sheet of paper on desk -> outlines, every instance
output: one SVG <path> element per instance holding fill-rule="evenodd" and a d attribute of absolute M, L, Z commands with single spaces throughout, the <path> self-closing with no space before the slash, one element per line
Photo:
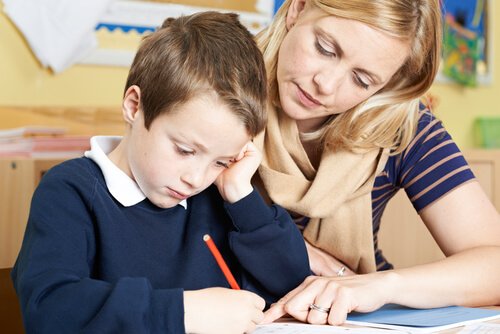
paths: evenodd
<path fill-rule="evenodd" d="M 428 333 L 456 327 L 480 321 L 486 321 L 500 318 L 500 311 L 476 308 L 459 307 L 457 306 L 429 309 L 415 309 L 404 307 L 399 305 L 389 304 L 374 312 L 368 313 L 349 313 L 346 323 L 367 326 L 403 330 L 410 333 Z"/>
<path fill-rule="evenodd" d="M 397 330 L 389 331 L 384 329 L 368 328 L 357 328 L 343 327 L 324 325 L 313 325 L 295 322 L 280 322 L 266 325 L 259 325 L 256 330 L 251 333 L 254 334 L 396 334 L 405 333 L 407 332 Z"/>
<path fill-rule="evenodd" d="M 468 325 L 459 332 L 458 334 L 496 334 L 500 333 L 500 324 L 498 323 L 478 323 L 480 324 L 476 324 Z"/>

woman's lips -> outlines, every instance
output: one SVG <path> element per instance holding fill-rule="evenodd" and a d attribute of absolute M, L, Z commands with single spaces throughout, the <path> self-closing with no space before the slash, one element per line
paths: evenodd
<path fill-rule="evenodd" d="M 303 90 L 298 86 L 297 85 L 298 89 L 298 93 L 297 93 L 299 101 L 306 107 L 310 108 L 314 108 L 323 105 L 319 101 L 313 98 L 313 97 Z"/>

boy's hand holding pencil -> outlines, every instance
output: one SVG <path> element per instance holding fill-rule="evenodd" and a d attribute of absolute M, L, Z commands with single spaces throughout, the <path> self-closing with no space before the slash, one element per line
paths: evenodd
<path fill-rule="evenodd" d="M 257 295 L 249 291 L 241 290 L 229 269 L 221 254 L 210 236 L 207 234 L 203 236 L 203 240 L 214 257 L 217 263 L 232 289 L 222 288 L 210 288 L 199 290 L 184 292 L 185 326 L 186 333 L 247 333 L 253 331 L 256 325 L 260 323 L 264 318 L 263 310 L 265 306 L 265 301 Z"/>
<path fill-rule="evenodd" d="M 257 295 L 249 291 L 223 288 L 206 288 L 208 289 L 184 291 L 185 329 L 186 333 L 228 334 L 239 333 L 248 333 L 254 330 L 256 326 L 263 320 L 264 315 L 263 310 L 265 306 L 265 301 Z"/>

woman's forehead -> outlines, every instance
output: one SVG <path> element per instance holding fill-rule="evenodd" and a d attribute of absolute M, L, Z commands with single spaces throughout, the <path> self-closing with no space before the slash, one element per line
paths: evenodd
<path fill-rule="evenodd" d="M 409 46 L 408 42 L 394 37 L 388 34 L 359 21 L 343 18 L 325 13 L 324 11 L 317 9 L 312 9 L 310 14 L 306 15 L 301 24 L 309 25 L 312 33 L 312 38 L 319 38 L 330 47 L 335 48 L 336 53 L 342 56 L 345 61 L 349 62 L 350 66 L 354 68 L 358 68 L 374 74 L 383 82 L 388 81 L 392 76 L 402 65 L 409 55 Z"/>

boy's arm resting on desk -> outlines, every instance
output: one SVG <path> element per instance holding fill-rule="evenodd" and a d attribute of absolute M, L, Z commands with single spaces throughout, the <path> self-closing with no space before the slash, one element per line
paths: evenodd
<path fill-rule="evenodd" d="M 172 331 L 181 333 L 184 329 L 183 304 L 183 289 L 154 290 L 146 278 L 123 278 L 111 283 L 91 278 L 93 265 L 93 260 L 96 249 L 95 239 L 98 233 L 92 223 L 91 215 L 88 209 L 92 204 L 82 191 L 76 190 L 74 185 L 90 175 L 73 176 L 75 183 L 60 181 L 49 172 L 34 195 L 27 229 L 21 252 L 12 273 L 14 284 L 20 300 L 26 332 L 49 333 L 98 333 L 111 332 L 132 333 Z"/>
<path fill-rule="evenodd" d="M 235 231 L 230 232 L 229 238 L 230 246 L 242 266 L 271 294 L 276 298 L 279 298 L 298 285 L 311 273 L 305 244 L 301 234 L 288 213 L 282 208 L 276 205 L 268 206 L 256 190 L 255 190 L 250 194 L 234 204 L 225 203 L 225 207 L 235 227 Z"/>

